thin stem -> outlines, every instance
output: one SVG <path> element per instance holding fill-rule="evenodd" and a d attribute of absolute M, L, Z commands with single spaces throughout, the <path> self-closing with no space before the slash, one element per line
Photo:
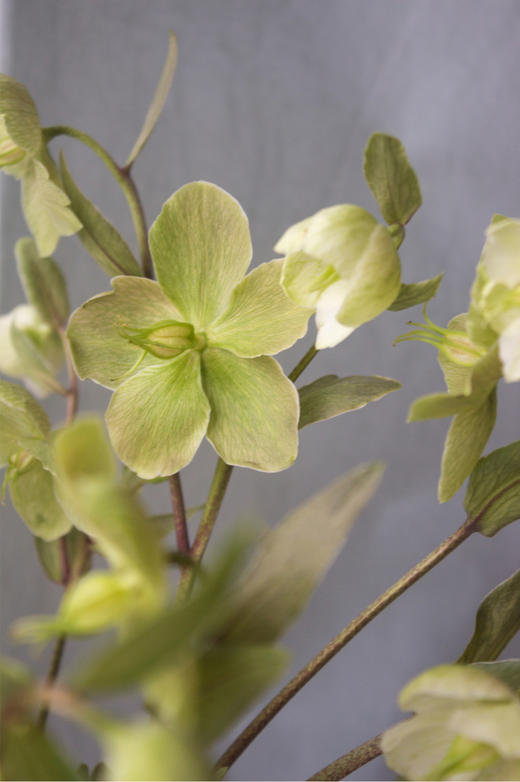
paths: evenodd
<path fill-rule="evenodd" d="M 475 531 L 477 519 L 468 519 L 464 524 L 374 601 L 357 617 L 352 621 L 290 680 L 288 684 L 275 696 L 249 724 L 220 758 L 216 768 L 229 768 L 256 737 L 289 701 L 337 654 L 370 622 L 382 611 L 454 550 Z"/>
<path fill-rule="evenodd" d="M 71 570 L 69 556 L 67 546 L 67 541 L 66 536 L 62 536 L 58 541 L 59 545 L 61 572 L 61 583 L 65 588 L 69 584 L 71 577 Z"/>
<path fill-rule="evenodd" d="M 342 756 L 338 758 L 308 778 L 308 782 L 316 780 L 323 780 L 334 782 L 337 780 L 342 780 L 351 773 L 382 754 L 382 750 L 380 744 L 382 733 L 363 743 Z"/>
<path fill-rule="evenodd" d="M 135 183 L 128 168 L 120 167 L 104 147 L 88 134 L 72 127 L 60 125 L 44 128 L 43 133 L 46 144 L 59 135 L 66 135 L 83 143 L 91 148 L 103 162 L 120 186 L 128 203 L 132 218 L 141 256 L 143 275 L 151 279 L 153 275 L 153 266 L 148 243 L 147 229 L 144 211 Z"/>
<path fill-rule="evenodd" d="M 46 684 L 50 689 L 56 680 L 60 669 L 64 653 L 67 637 L 63 635 L 58 637 L 54 648 L 49 671 L 46 678 Z M 44 705 L 39 714 L 37 722 L 37 726 L 43 731 L 47 722 L 49 711 L 48 705 Z"/>
<path fill-rule="evenodd" d="M 59 332 L 63 345 L 67 370 L 69 386 L 66 392 L 67 405 L 66 412 L 66 424 L 68 425 L 72 423 L 76 415 L 78 406 L 79 396 L 79 391 L 78 380 L 74 366 L 69 342 L 64 328 L 60 326 Z"/>
<path fill-rule="evenodd" d="M 185 506 L 181 482 L 179 473 L 176 473 L 169 477 L 169 485 L 173 511 L 177 544 L 178 551 L 184 554 L 190 554 L 190 547 L 186 515 Z"/>
<path fill-rule="evenodd" d="M 313 359 L 317 355 L 318 351 L 313 345 L 302 358 L 295 367 L 289 375 L 289 379 L 293 382 L 299 377 L 308 365 Z"/>

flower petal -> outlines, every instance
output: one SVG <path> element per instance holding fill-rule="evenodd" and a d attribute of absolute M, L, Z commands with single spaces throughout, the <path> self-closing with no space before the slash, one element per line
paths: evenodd
<path fill-rule="evenodd" d="M 328 287 L 320 297 L 317 304 L 316 315 L 317 336 L 315 346 L 319 350 L 335 346 L 349 336 L 355 329 L 355 327 L 342 325 L 338 320 L 337 317 L 342 308 L 350 284 L 344 280 L 339 280 Z"/>
<path fill-rule="evenodd" d="M 506 382 L 514 382 L 520 380 L 520 318 L 517 318 L 507 327 L 499 338 L 499 352 L 501 361 L 503 366 L 504 378 Z"/>
<path fill-rule="evenodd" d="M 270 357 L 242 358 L 226 350 L 210 347 L 204 351 L 202 360 L 204 388 L 211 404 L 211 415 L 207 436 L 219 454 L 226 463 L 268 472 L 275 472 L 289 467 L 296 458 L 298 445 L 297 430 L 299 414 L 298 395 L 294 386 L 285 376 L 277 362 Z"/>
<path fill-rule="evenodd" d="M 306 333 L 308 320 L 312 310 L 295 305 L 286 294 L 281 285 L 281 277 L 283 260 L 275 260 L 257 267 L 237 286 L 233 292 L 229 308 L 208 332 L 210 344 L 228 349 L 243 357 L 252 357 L 275 354 L 289 347 Z"/>
<path fill-rule="evenodd" d="M 251 259 L 252 251 L 247 217 L 238 202 L 226 192 L 215 185 L 205 182 L 194 182 L 184 186 L 168 199 L 150 230 L 150 244 L 159 283 L 186 319 L 198 329 L 211 324 L 227 307 L 231 293 L 246 271 Z"/>
<path fill-rule="evenodd" d="M 180 315 L 156 282 L 140 277 L 120 276 L 112 279 L 113 291 L 93 297 L 73 313 L 67 331 L 78 375 L 83 379 L 88 377 L 109 388 L 115 388 L 120 384 L 122 376 L 129 372 L 142 354 L 142 349 L 126 340 L 119 332 L 120 326 L 136 326 L 142 329 L 165 320 L 179 320 Z M 147 355 L 143 361 L 149 364 L 157 360 Z"/>
<path fill-rule="evenodd" d="M 191 461 L 208 427 L 210 407 L 201 385 L 200 354 L 196 351 L 187 351 L 174 359 L 147 367 L 123 383 L 113 396 L 106 414 L 107 425 L 114 449 L 123 462 L 141 477 L 147 479 L 170 475 L 177 472 Z"/>

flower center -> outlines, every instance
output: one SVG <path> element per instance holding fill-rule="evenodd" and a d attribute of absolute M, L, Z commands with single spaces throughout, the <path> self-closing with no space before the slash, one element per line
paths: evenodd
<path fill-rule="evenodd" d="M 410 321 L 409 324 L 418 328 L 396 338 L 394 344 L 405 341 L 415 340 L 434 345 L 443 355 L 454 363 L 463 366 L 473 366 L 485 354 L 485 350 L 481 349 L 474 345 L 464 331 L 439 327 L 428 318 L 424 309 L 423 313 L 426 323 L 422 324 Z"/>
<path fill-rule="evenodd" d="M 172 359 L 188 349 L 203 350 L 206 345 L 206 337 L 204 333 L 196 333 L 192 324 L 176 321 L 162 321 L 150 327 L 140 329 L 124 326 L 120 326 L 118 330 L 122 337 L 147 352 L 161 359 Z"/>

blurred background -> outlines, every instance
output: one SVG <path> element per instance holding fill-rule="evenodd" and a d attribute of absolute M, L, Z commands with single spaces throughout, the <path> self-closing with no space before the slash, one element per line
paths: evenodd
<path fill-rule="evenodd" d="M 43 125 L 69 124 L 91 133 L 122 163 L 140 128 L 164 60 L 169 27 L 177 33 L 180 54 L 173 89 L 153 137 L 133 169 L 150 223 L 169 194 L 188 181 L 203 179 L 219 184 L 239 199 L 251 221 L 255 265 L 274 257 L 272 247 L 286 227 L 325 206 L 350 201 L 378 213 L 362 174 L 362 151 L 371 132 L 378 130 L 400 136 L 421 182 L 424 204 L 409 226 L 401 252 L 404 281 L 411 282 L 446 273 L 437 298 L 429 305 L 429 316 L 442 325 L 465 308 L 486 228 L 494 212 L 520 217 L 519 105 L 520 5 L 514 0 L 278 0 L 3 0 L 0 8 L 2 69 L 27 85 L 38 106 Z M 384 481 L 307 611 L 286 636 L 295 672 L 373 599 L 464 521 L 463 490 L 448 504 L 439 506 L 435 493 L 447 421 L 406 424 L 407 408 L 417 396 L 444 388 L 434 349 L 422 344 L 391 345 L 420 312 L 387 313 L 360 329 L 337 348 L 321 352 L 302 377 L 304 384 L 324 374 L 384 374 L 402 381 L 403 389 L 358 412 L 303 430 L 296 466 L 274 476 L 236 469 L 222 513 L 219 534 L 239 519 L 257 517 L 271 524 L 328 482 L 363 461 L 381 459 L 388 463 Z M 282 711 L 233 768 L 230 779 L 301 779 L 400 718 L 395 695 L 419 670 L 457 658 L 472 634 L 475 612 L 484 595 L 519 566 L 520 526 L 507 527 L 495 540 L 475 536 L 381 615 L 332 662 Z M 39 571 L 31 537 L 8 503 L 1 510 L 2 638 L 5 653 L 23 654 L 45 670 L 49 650 L 39 656 L 14 648 L 7 635 L 10 622 L 21 615 L 54 611 L 61 593 Z M 70 170 L 82 189 L 131 242 L 132 228 L 123 196 L 94 154 L 74 141 L 58 139 L 51 148 L 65 151 Z M 1 303 L 3 312 L 23 301 L 12 252 L 16 240 L 27 233 L 20 208 L 18 182 L 1 178 Z M 67 276 L 73 307 L 109 287 L 107 278 L 75 239 L 62 239 L 55 255 Z M 519 386 L 500 384 L 498 422 L 488 449 L 505 445 L 520 436 Z M 210 446 L 204 445 L 183 478 L 189 505 L 202 503 L 216 460 Z M 81 410 L 104 410 L 110 394 L 90 382 L 81 386 Z M 97 748 L 67 726 L 58 726 L 82 761 L 97 761 Z M 392 779 L 380 758 L 357 772 L 353 779 Z M 280 357 L 289 371 L 313 340 L 314 326 L 305 341 Z M 167 490 L 157 486 L 150 501 L 156 512 L 168 509 Z M 57 423 L 64 415 L 62 399 L 50 399 L 46 406 Z M 518 639 L 508 649 L 509 656 L 520 655 Z"/>

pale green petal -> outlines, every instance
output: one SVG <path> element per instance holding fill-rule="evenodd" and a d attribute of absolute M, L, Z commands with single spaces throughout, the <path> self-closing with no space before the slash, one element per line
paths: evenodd
<path fill-rule="evenodd" d="M 421 712 L 448 706 L 455 706 L 473 701 L 500 702 L 512 700 L 513 692 L 504 684 L 494 677 L 475 667 L 459 665 L 441 665 L 430 669 L 421 674 L 408 683 L 401 692 L 399 698 L 399 706 L 404 711 L 414 711 Z"/>
<path fill-rule="evenodd" d="M 278 260 L 263 264 L 252 271 L 233 291 L 229 308 L 207 332 L 210 344 L 228 349 L 243 357 L 252 357 L 275 354 L 289 347 L 306 333 L 307 325 L 311 310 L 295 305 L 284 291 L 280 283 L 283 261 Z"/>
<path fill-rule="evenodd" d="M 420 715 L 399 723 L 384 732 L 381 741 L 381 745 L 387 765 L 405 779 L 416 780 L 427 778 L 430 771 L 444 758 L 455 736 L 453 732 L 446 725 L 448 713 L 441 709 L 437 711 Z"/>
<path fill-rule="evenodd" d="M 194 182 L 184 186 L 168 199 L 150 230 L 150 244 L 159 283 L 186 319 L 198 329 L 210 324 L 227 308 L 231 293 L 246 271 L 251 259 L 252 249 L 247 218 L 238 202 L 226 192 L 215 185 L 205 182 Z"/>
<path fill-rule="evenodd" d="M 344 280 L 339 280 L 328 287 L 319 298 L 316 311 L 316 320 L 317 334 L 315 347 L 319 350 L 336 346 L 350 335 L 355 330 L 355 326 L 345 326 L 338 321 L 338 315 L 343 307 L 344 301 L 350 284 Z"/>
<path fill-rule="evenodd" d="M 298 395 L 294 386 L 284 375 L 276 361 L 268 356 L 249 359 L 241 358 L 226 350 L 208 348 L 203 354 L 203 384 L 211 405 L 211 416 L 207 435 L 218 453 L 226 463 L 268 472 L 283 470 L 293 463 L 297 454 L 298 441 L 297 432 L 299 413 Z"/>
<path fill-rule="evenodd" d="M 303 247 L 307 233 L 314 216 L 311 216 L 293 225 L 287 229 L 274 247 L 275 251 L 285 255 L 299 251 Z"/>
<path fill-rule="evenodd" d="M 456 732 L 478 742 L 483 742 L 492 746 L 503 757 L 509 759 L 520 759 L 520 702 L 517 698 L 514 702 L 495 704 L 482 704 L 478 703 L 466 708 L 456 710 L 450 717 L 449 726 Z"/>
<path fill-rule="evenodd" d="M 52 181 L 46 168 L 40 161 L 34 160 L 24 173 L 22 184 L 22 205 L 26 221 L 35 238 L 39 254 L 43 257 L 47 257 L 53 253 L 61 236 L 68 236 L 76 233 L 83 227 L 70 208 L 70 201 L 66 194 Z"/>
<path fill-rule="evenodd" d="M 120 327 L 125 326 L 144 328 L 166 320 L 180 320 L 179 313 L 156 282 L 142 278 L 127 276 L 113 278 L 113 292 L 103 293 L 89 300 L 73 313 L 67 332 L 78 374 L 83 379 L 88 377 L 109 388 L 117 387 L 126 373 L 130 372 L 142 354 L 142 349 L 131 343 L 120 335 Z M 145 356 L 143 363 L 157 362 L 152 356 Z"/>
<path fill-rule="evenodd" d="M 499 339 L 499 352 L 501 361 L 503 366 L 504 378 L 506 382 L 514 382 L 520 380 L 520 317 L 511 323 L 504 331 Z"/>
<path fill-rule="evenodd" d="M 502 283 L 511 288 L 520 284 L 520 220 L 508 218 L 503 218 L 498 220 L 494 219 L 486 231 L 486 241 L 480 262 L 486 269 L 491 280 L 495 282 Z"/>
<path fill-rule="evenodd" d="M 26 468 L 19 472 L 14 471 L 9 483 L 9 491 L 12 502 L 16 510 L 34 535 L 46 541 L 55 540 L 68 532 L 71 527 L 71 522 L 64 513 L 55 496 L 53 476 L 37 461 L 33 460 Z"/>
<path fill-rule="evenodd" d="M 195 351 L 187 351 L 174 359 L 146 367 L 121 385 L 113 396 L 106 415 L 107 424 L 113 447 L 123 462 L 141 477 L 147 479 L 170 475 L 177 472 L 191 461 L 206 431 L 209 418 L 209 404 L 201 385 L 200 368 L 200 354 Z"/>
<path fill-rule="evenodd" d="M 283 260 L 282 284 L 288 296 L 297 304 L 301 306 L 315 308 L 320 296 L 327 287 L 340 278 L 333 267 L 318 259 L 299 251 L 290 254 Z"/>
<path fill-rule="evenodd" d="M 41 144 L 41 133 L 39 117 L 33 99 L 24 85 L 8 75 L 0 74 L 0 115 L 4 120 L 6 129 L 13 142 L 19 147 L 31 155 L 37 152 Z"/>

